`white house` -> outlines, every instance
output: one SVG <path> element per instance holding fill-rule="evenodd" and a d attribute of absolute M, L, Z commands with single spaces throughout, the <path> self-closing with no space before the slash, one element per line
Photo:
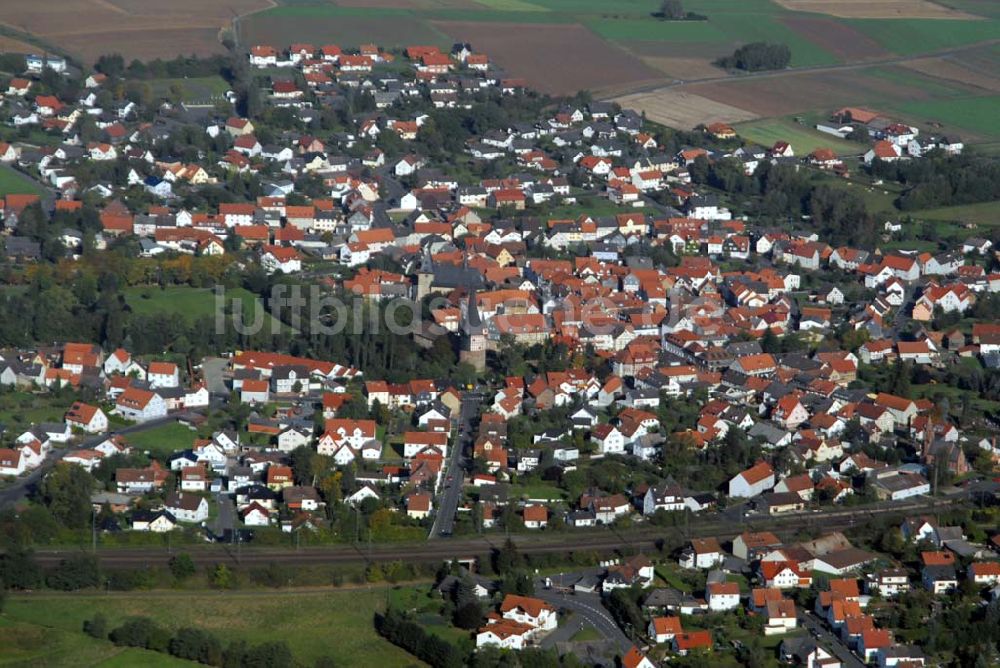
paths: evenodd
<path fill-rule="evenodd" d="M 100 407 L 94 406 L 80 402 L 74 402 L 65 416 L 66 424 L 71 428 L 79 429 L 88 433 L 101 433 L 107 431 L 108 427 L 108 420 L 106 415 Z"/>
<path fill-rule="evenodd" d="M 126 418 L 140 422 L 167 416 L 167 407 L 162 397 L 154 392 L 136 387 L 130 386 L 117 397 L 114 412 Z"/>
<path fill-rule="evenodd" d="M 734 609 L 740 606 L 740 596 L 739 585 L 734 582 L 715 582 L 709 584 L 707 588 L 707 602 L 711 611 L 725 611 Z"/>
<path fill-rule="evenodd" d="M 179 386 L 179 370 L 177 364 L 170 362 L 150 362 L 147 373 L 147 379 L 152 389 L 163 388 L 175 388 Z"/>
<path fill-rule="evenodd" d="M 729 481 L 729 496 L 736 498 L 749 498 L 757 496 L 774 487 L 775 481 L 775 474 L 773 468 L 765 462 L 760 462 L 735 476 Z"/>
<path fill-rule="evenodd" d="M 6 448 L 0 450 L 0 476 L 17 476 L 22 474 L 25 470 L 25 466 L 21 451 L 13 449 Z"/>
<path fill-rule="evenodd" d="M 178 492 L 171 492 L 164 501 L 164 509 L 173 515 L 178 521 L 195 523 L 207 520 L 209 511 L 208 503 L 205 498 L 192 493 Z"/>
<path fill-rule="evenodd" d="M 542 630 L 551 630 L 556 628 L 558 624 L 556 608 L 541 600 L 536 598 L 507 594 L 501 604 L 500 611 L 503 618 L 532 626 Z"/>

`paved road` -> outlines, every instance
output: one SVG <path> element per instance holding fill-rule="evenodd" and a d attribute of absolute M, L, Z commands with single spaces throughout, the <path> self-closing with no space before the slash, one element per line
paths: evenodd
<path fill-rule="evenodd" d="M 473 421 L 478 414 L 479 400 L 478 396 L 466 393 L 463 396 L 458 420 L 459 432 L 452 447 L 445 472 L 446 478 L 437 503 L 437 507 L 429 538 L 449 537 L 453 532 L 457 510 L 462 495 L 465 471 L 465 451 L 471 446 L 473 434 Z"/>
<path fill-rule="evenodd" d="M 23 501 L 48 470 L 64 457 L 76 450 L 92 448 L 100 443 L 113 434 L 125 435 L 145 431 L 182 418 L 191 414 L 186 412 L 171 414 L 165 417 L 156 419 L 122 428 L 108 434 L 102 434 L 89 437 L 67 448 L 52 449 L 40 466 L 27 475 L 20 478 L 10 486 L 0 491 L 0 508 Z"/>
<path fill-rule="evenodd" d="M 581 618 L 598 631 L 604 639 L 612 643 L 624 655 L 634 644 L 617 625 L 602 604 L 600 594 L 575 593 L 571 594 L 552 589 L 546 589 L 536 585 L 535 596 L 554 606 L 572 611 L 576 617 Z M 570 626 L 574 634 L 580 627 L 573 621 Z"/>
<path fill-rule="evenodd" d="M 218 513 L 215 519 L 209 524 L 208 528 L 214 536 L 220 537 L 232 534 L 236 527 L 237 513 L 235 505 L 231 496 L 227 493 L 219 492 L 216 497 Z"/>
<path fill-rule="evenodd" d="M 820 644 L 833 653 L 841 661 L 841 665 L 845 668 L 865 668 L 865 664 L 849 649 L 839 636 L 834 635 L 818 617 L 806 610 L 799 615 L 799 623 L 810 631 Z"/>

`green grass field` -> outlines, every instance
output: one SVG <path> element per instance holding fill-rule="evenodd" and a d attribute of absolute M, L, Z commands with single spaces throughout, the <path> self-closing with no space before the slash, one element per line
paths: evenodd
<path fill-rule="evenodd" d="M 191 448 L 196 437 L 196 432 L 183 425 L 175 422 L 171 422 L 149 430 L 125 435 L 125 440 L 136 449 L 149 451 L 153 455 L 165 457 L 175 452 Z"/>
<path fill-rule="evenodd" d="M 221 98 L 230 87 L 229 83 L 220 76 L 210 76 L 209 77 L 156 79 L 150 82 L 152 92 L 155 98 L 168 98 L 172 96 L 172 88 L 176 86 L 179 90 L 181 100 L 185 102 L 210 102 L 214 98 Z"/>
<path fill-rule="evenodd" d="M 24 624 L 50 627 L 71 646 L 76 646 L 93 654 L 76 662 L 48 661 L 32 662 L 32 656 L 14 656 L 12 664 L 23 658 L 30 665 L 75 666 L 98 665 L 119 650 L 108 643 L 90 640 L 80 632 L 84 620 L 102 611 L 112 628 L 129 616 L 147 616 L 168 627 L 195 626 L 216 635 L 224 643 L 238 638 L 253 643 L 283 640 L 287 642 L 300 665 L 312 665 L 319 657 L 332 656 L 341 665 L 391 668 L 421 665 L 417 659 L 379 637 L 372 626 L 373 615 L 384 608 L 388 590 L 383 588 L 303 592 L 285 591 L 187 592 L 158 591 L 109 595 L 92 593 L 23 595 L 11 596 L 1 619 L 13 625 Z M 0 664 L 5 663 L 7 652 L 15 645 L 0 641 Z M 110 665 L 162 665 L 143 661 L 130 664 L 127 656 Z M 36 652 L 50 651 L 44 642 L 25 643 Z M 70 648 L 65 655 L 73 658 L 78 655 Z"/>
<path fill-rule="evenodd" d="M 206 288 L 196 288 L 185 286 L 162 288 L 156 287 L 140 287 L 128 288 L 125 292 L 127 303 L 134 313 L 142 315 L 169 314 L 192 322 L 205 317 L 214 317 L 217 313 L 216 296 L 213 290 Z M 263 316 L 262 322 L 266 332 L 276 331 L 271 327 L 286 327 L 270 316 L 252 293 L 242 288 L 225 290 L 224 297 L 226 305 L 231 305 L 234 299 L 240 299 L 245 324 L 249 326 L 254 323 L 259 309 Z"/>
<path fill-rule="evenodd" d="M 477 4 L 482 5 L 491 9 L 503 11 L 530 11 L 528 12 L 541 11 L 545 12 L 551 11 L 549 8 L 533 3 L 522 0 L 476 0 Z"/>
<path fill-rule="evenodd" d="M 897 110 L 921 124 L 940 123 L 941 127 L 936 132 L 953 133 L 966 132 L 981 136 L 1000 137 L 1000 127 L 997 122 L 1000 103 L 1000 95 L 980 97 L 967 97 L 959 99 L 919 100 L 903 102 L 894 105 Z"/>
<path fill-rule="evenodd" d="M 5 391 L 0 394 L 0 422 L 9 430 L 26 429 L 32 424 L 43 422 L 61 422 L 66 411 L 72 403 L 73 399 L 70 395 L 60 397 L 50 394 L 33 394 L 28 392 L 14 391 Z"/>
<path fill-rule="evenodd" d="M 36 194 L 41 195 L 43 191 L 36 183 L 24 175 L 21 174 L 8 165 L 0 165 L 0 197 L 10 194 Z"/>
<path fill-rule="evenodd" d="M 901 55 L 909 55 L 945 49 L 949 47 L 979 42 L 996 38 L 1000 31 L 1000 21 L 995 19 L 973 20 L 928 19 L 851 19 L 844 22 L 868 35 L 888 50 Z"/>
<path fill-rule="evenodd" d="M 1000 201 L 964 205 L 917 211 L 911 214 L 915 219 L 934 220 L 964 223 L 971 223 L 991 227 L 1000 226 Z"/>
<path fill-rule="evenodd" d="M 861 154 L 866 149 L 861 144 L 843 140 L 797 123 L 791 120 L 781 118 L 755 121 L 734 126 L 741 137 L 766 147 L 772 147 L 776 141 L 786 141 L 791 144 L 797 156 L 804 156 L 821 147 L 830 148 L 841 156 Z"/>
<path fill-rule="evenodd" d="M 50 667 L 71 666 L 146 666 L 153 667 L 194 666 L 195 664 L 144 650 L 119 648 L 109 642 L 93 639 L 76 630 L 49 628 L 47 624 L 22 622 L 0 615 L 0 666 L 46 666 Z"/>

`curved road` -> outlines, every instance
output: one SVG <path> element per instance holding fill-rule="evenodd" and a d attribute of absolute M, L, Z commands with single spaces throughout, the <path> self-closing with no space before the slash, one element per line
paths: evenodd
<path fill-rule="evenodd" d="M 17 479 L 14 483 L 0 491 L 0 510 L 8 505 L 17 503 L 27 497 L 29 491 L 34 487 L 44 474 L 65 456 L 79 449 L 89 449 L 115 435 L 126 435 L 152 429 L 169 422 L 176 421 L 190 415 L 186 410 L 159 418 L 127 426 L 114 431 L 89 437 L 66 448 L 51 448 L 43 463 L 27 474 Z"/>
<path fill-rule="evenodd" d="M 571 611 L 589 624 L 618 650 L 620 655 L 624 655 L 634 644 L 617 625 L 601 602 L 601 596 L 597 594 L 576 593 L 572 594 L 552 589 L 546 589 L 536 586 L 534 596 L 558 608 L 564 608 Z"/>

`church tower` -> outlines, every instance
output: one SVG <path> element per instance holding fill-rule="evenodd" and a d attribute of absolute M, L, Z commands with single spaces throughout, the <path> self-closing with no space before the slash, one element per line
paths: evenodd
<path fill-rule="evenodd" d="M 476 291 L 471 291 L 464 311 L 463 334 L 460 352 L 460 361 L 471 364 L 477 371 L 482 372 L 486 367 L 486 333 L 477 306 L 477 295 Z"/>
<path fill-rule="evenodd" d="M 426 248 L 417 272 L 417 282 L 416 301 L 419 302 L 430 293 L 434 277 L 433 261 L 430 254 L 430 248 Z"/>

